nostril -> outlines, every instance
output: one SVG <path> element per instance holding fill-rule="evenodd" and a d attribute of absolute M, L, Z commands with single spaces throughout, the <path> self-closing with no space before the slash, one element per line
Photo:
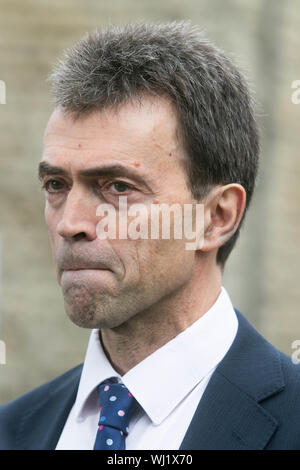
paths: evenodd
<path fill-rule="evenodd" d="M 74 237 L 71 237 L 75 240 L 79 240 L 85 238 L 87 237 L 85 236 L 87 236 L 85 232 L 82 232 L 78 233 L 72 236 Z"/>

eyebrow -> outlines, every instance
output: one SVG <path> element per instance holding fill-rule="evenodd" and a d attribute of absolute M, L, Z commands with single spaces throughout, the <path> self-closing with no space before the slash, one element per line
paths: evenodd
<path fill-rule="evenodd" d="M 97 167 L 81 170 L 78 172 L 79 176 L 88 178 L 107 177 L 117 177 L 121 176 L 130 178 L 135 180 L 146 187 L 150 191 L 152 191 L 151 186 L 151 182 L 147 179 L 139 174 L 134 170 L 119 164 L 114 164 L 112 165 Z M 38 176 L 41 181 L 45 176 L 54 175 L 68 177 L 68 172 L 63 168 L 58 166 L 54 166 L 45 161 L 41 161 L 39 165 L 38 170 Z"/>

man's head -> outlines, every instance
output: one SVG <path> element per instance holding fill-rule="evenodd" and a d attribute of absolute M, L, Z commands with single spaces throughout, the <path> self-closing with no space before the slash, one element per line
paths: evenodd
<path fill-rule="evenodd" d="M 173 23 L 158 25 L 134 25 L 115 27 L 88 35 L 70 50 L 51 76 L 56 102 L 56 108 L 49 122 L 45 136 L 44 164 L 42 168 L 47 190 L 46 217 L 68 313 L 77 324 L 89 327 L 110 327 L 117 326 L 139 312 L 148 309 L 184 286 L 210 261 L 222 268 L 236 240 L 240 225 L 251 198 L 255 182 L 259 150 L 257 129 L 248 88 L 239 72 L 223 54 L 186 23 Z M 185 240 L 98 240 L 96 229 L 99 217 L 95 214 L 100 203 L 114 204 L 118 212 L 117 195 L 128 195 L 128 203 L 142 203 L 147 206 L 156 202 L 167 204 L 205 202 L 205 241 L 202 248 L 194 253 L 185 249 Z M 104 173 L 104 166 L 112 168 Z"/>

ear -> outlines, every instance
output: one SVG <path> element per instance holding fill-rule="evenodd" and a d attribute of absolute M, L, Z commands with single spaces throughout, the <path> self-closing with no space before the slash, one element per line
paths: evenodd
<path fill-rule="evenodd" d="M 206 197 L 204 203 L 204 239 L 200 250 L 206 252 L 217 249 L 224 244 L 233 236 L 239 225 L 245 210 L 246 202 L 246 192 L 242 185 L 236 183 L 214 187 Z"/>

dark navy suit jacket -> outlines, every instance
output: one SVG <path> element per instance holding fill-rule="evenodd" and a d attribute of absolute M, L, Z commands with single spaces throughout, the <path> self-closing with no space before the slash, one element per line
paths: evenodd
<path fill-rule="evenodd" d="M 279 449 L 300 449 L 300 365 L 293 364 L 290 357 L 280 352 L 263 338 L 248 322 L 240 312 L 236 311 L 239 323 L 238 332 L 231 347 L 214 372 L 202 397 L 181 445 L 180 450 L 203 449 L 211 450 L 228 449 L 234 450 Z M 48 383 L 0 407 L 0 449 L 35 449 L 55 449 L 57 443 L 76 396 L 82 369 L 80 365 Z"/>

